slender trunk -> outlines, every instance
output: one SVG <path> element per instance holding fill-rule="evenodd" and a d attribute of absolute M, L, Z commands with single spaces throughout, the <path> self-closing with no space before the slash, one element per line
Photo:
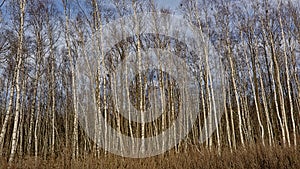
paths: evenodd
<path fill-rule="evenodd" d="M 259 61 L 258 62 L 256 57 L 255 61 L 256 59 L 255 65 L 257 61 L 258 68 L 257 71 L 258 71 L 260 86 L 261 87 L 262 99 L 264 110 L 267 122 L 268 137 L 269 141 L 269 145 L 272 146 L 273 138 L 273 133 L 272 124 L 270 118 L 269 112 L 267 99 L 266 97 L 266 93 L 265 89 L 262 75 L 261 70 L 261 65 Z M 258 49 L 257 39 L 255 42 L 255 57 L 259 56 L 258 55 Z"/>
<path fill-rule="evenodd" d="M 214 83 L 212 77 L 211 73 L 211 69 L 209 57 L 209 51 L 210 47 L 208 42 L 210 41 L 204 36 L 203 31 L 203 27 L 202 29 L 200 18 L 201 18 L 199 13 L 197 9 L 195 12 L 198 25 L 199 25 L 199 31 L 201 38 L 200 43 L 203 43 L 204 47 L 204 53 L 205 57 L 204 61 L 205 63 L 206 83 L 206 87 L 208 95 L 208 104 L 209 122 L 209 132 L 207 133 L 211 133 L 213 129 L 213 122 L 217 130 L 216 131 L 217 141 L 218 151 L 220 154 L 220 147 L 221 147 L 219 130 L 218 123 L 219 118 L 216 116 L 218 116 L 217 107 L 215 99 L 214 89 L 212 84 Z M 211 137 L 209 140 L 209 148 L 211 149 L 213 140 Z M 204 10 L 205 16 L 205 20 L 208 21 L 207 15 L 208 16 L 207 10 Z M 207 28 L 207 33 L 209 36 L 210 31 L 208 25 Z M 194 1 L 195 5 L 197 6 L 197 1 Z M 208 135 L 205 136 L 208 137 Z"/>
<path fill-rule="evenodd" d="M 223 97 L 224 111 L 226 124 L 227 136 L 228 143 L 231 153 L 232 151 L 232 143 L 231 139 L 230 124 L 228 115 L 227 104 L 227 100 L 226 102 L 227 98 L 226 100 L 227 96 L 225 86 L 227 86 L 225 82 L 225 80 L 226 79 L 222 78 L 222 85 Z M 223 74 L 224 74 L 223 70 L 222 73 Z"/>
<path fill-rule="evenodd" d="M 277 98 L 277 92 L 272 92 L 272 88 L 273 84 L 275 87 L 275 81 L 273 77 L 272 70 L 273 64 L 270 64 L 269 66 L 268 59 L 268 47 L 270 46 L 269 43 L 270 40 L 268 40 L 269 38 L 266 31 L 268 27 L 267 25 L 266 27 L 266 20 L 265 22 L 261 16 L 260 17 L 260 22 L 262 23 L 263 29 L 262 29 L 264 41 L 265 41 L 264 47 L 265 53 L 266 63 L 268 70 L 269 79 L 271 87 L 271 89 L 270 89 L 274 97 L 275 108 L 277 115 L 277 116 L 281 130 L 282 136 L 283 145 L 286 145 L 286 133 L 284 125 L 283 125 L 281 116 L 279 110 Z M 274 55 L 274 50 L 275 49 L 271 48 L 272 55 Z M 268 16 L 267 19 L 268 21 Z M 272 48 L 272 45 L 271 46 Z"/>
<path fill-rule="evenodd" d="M 272 37 L 271 40 L 271 45 L 272 59 L 274 68 L 275 80 L 275 86 L 277 89 L 279 97 L 279 101 L 278 103 L 280 107 L 281 112 L 283 121 L 283 128 L 285 129 L 286 137 L 288 144 L 289 147 L 290 145 L 290 141 L 288 125 L 287 120 L 285 106 L 284 96 L 282 87 L 282 83 L 280 77 L 279 67 L 276 54 L 275 53 L 275 45 Z"/>
<path fill-rule="evenodd" d="M 32 132 L 34 131 L 32 131 L 34 123 L 34 117 L 36 106 L 36 101 L 37 91 L 38 85 L 37 87 L 38 82 L 37 79 L 36 79 L 33 86 L 34 86 L 33 97 L 31 107 L 30 113 L 29 128 L 28 135 L 28 139 L 27 154 L 31 155 L 30 154 L 32 141 Z M 36 78 L 38 78 L 38 76 L 36 72 Z M 35 71 L 37 72 L 39 71 Z"/>
<path fill-rule="evenodd" d="M 24 79 L 22 83 L 21 92 L 22 90 L 22 97 L 23 95 L 22 100 L 20 106 L 21 107 L 20 110 L 20 126 L 19 135 L 18 139 L 19 137 L 18 143 L 19 141 L 19 157 L 22 157 L 23 155 L 23 149 L 24 131 L 23 127 L 24 125 L 24 107 L 23 109 L 24 105 L 23 105 L 25 102 L 25 97 L 24 97 L 26 93 L 25 86 L 26 88 L 26 79 Z M 23 79 L 27 77 L 24 77 L 25 73 L 23 73 Z"/>
<path fill-rule="evenodd" d="M 56 107 L 55 101 L 56 103 L 55 96 L 55 77 L 54 73 L 55 69 L 55 65 L 54 48 L 53 35 L 53 31 L 51 28 L 48 13 L 46 17 L 47 32 L 50 48 L 49 46 L 50 60 L 50 75 L 51 77 L 50 82 L 51 100 L 51 115 L 52 133 L 51 150 L 50 150 L 52 155 L 54 155 L 55 145 L 55 105 Z"/>
<path fill-rule="evenodd" d="M 282 129 L 285 130 L 281 133 L 283 133 L 283 142 L 284 146 L 286 145 L 286 141 L 288 142 L 288 146 L 290 146 L 290 142 L 289 131 L 287 121 L 284 98 L 281 80 L 280 77 L 279 67 L 277 58 L 276 53 L 275 43 L 274 38 L 274 33 L 271 29 L 269 22 L 270 19 L 267 10 L 269 9 L 266 9 L 266 17 L 267 21 L 264 23 L 263 21 L 264 30 L 263 28 L 263 33 L 267 40 L 270 47 L 271 56 L 270 56 L 272 61 L 273 71 L 274 75 L 273 80 L 275 88 L 275 90 L 274 99 L 276 94 L 278 94 L 279 98 L 279 100 L 277 100 L 277 95 L 275 103 L 277 108 L 278 115 L 280 115 L 280 111 L 281 111 L 282 117 Z M 279 107 L 278 105 L 279 103 Z"/>
<path fill-rule="evenodd" d="M 5 135 L 7 131 L 6 132 L 8 125 L 9 119 L 11 115 L 10 113 L 11 113 L 12 108 L 13 104 L 14 92 L 14 78 L 12 78 L 11 83 L 11 85 L 9 93 L 10 93 L 9 100 L 8 108 L 5 115 L 4 121 L 1 132 L 0 137 L 0 155 L 4 154 L 3 153 L 3 148 L 5 139 Z"/>
<path fill-rule="evenodd" d="M 228 89 L 229 93 L 229 104 L 228 102 L 230 111 L 231 126 L 232 130 L 233 144 L 233 146 L 235 151 L 237 147 L 236 144 L 236 140 L 235 127 L 234 120 L 234 116 L 232 108 L 232 101 L 230 89 L 229 91 Z"/>
<path fill-rule="evenodd" d="M 250 68 L 248 60 L 248 56 L 247 54 L 245 45 L 243 43 L 244 49 L 244 54 L 246 58 L 247 68 L 248 68 L 248 72 L 250 79 L 251 87 L 253 95 L 254 93 L 254 98 L 255 108 L 259 124 L 261 133 L 261 137 L 263 146 L 265 146 L 264 137 L 264 128 L 261 119 L 260 114 L 260 110 L 258 101 L 259 99 L 258 92 L 258 88 L 256 76 L 256 61 L 255 56 L 252 56 L 254 61 L 252 62 L 253 72 L 254 83 L 251 77 Z M 242 36 L 242 33 L 241 34 Z"/>
<path fill-rule="evenodd" d="M 39 153 L 39 147 L 38 132 L 40 128 L 40 124 L 41 118 L 40 112 L 41 106 L 39 102 L 37 104 L 37 110 L 35 114 L 36 114 L 36 118 L 34 132 L 34 151 L 35 161 L 37 161 Z M 40 93 L 39 95 L 36 96 L 40 99 L 41 99 Z"/>
<path fill-rule="evenodd" d="M 23 59 L 22 57 L 23 53 L 23 36 L 24 20 L 25 10 L 26 0 L 21 0 L 19 1 L 20 13 L 20 19 L 19 38 L 17 54 L 17 63 L 15 73 L 16 71 L 16 80 L 15 78 L 16 84 L 16 110 L 15 114 L 13 130 L 12 137 L 12 146 L 10 155 L 9 160 L 9 165 L 11 165 L 14 159 L 16 151 L 17 145 L 17 140 L 18 134 L 17 136 L 19 124 L 20 108 L 21 95 L 20 84 L 20 75 L 21 67 Z"/>
<path fill-rule="evenodd" d="M 292 122 L 293 132 L 293 137 L 295 149 L 297 146 L 297 142 L 296 129 L 294 115 L 293 102 L 291 92 L 291 83 L 289 71 L 287 51 L 285 35 L 283 28 L 283 25 L 281 16 L 280 14 L 279 19 L 281 30 L 281 34 L 283 42 L 284 61 L 285 65 L 285 70 L 287 81 L 287 89 L 289 102 L 291 118 Z M 287 121 L 286 123 L 286 128 L 288 128 Z M 285 102 L 281 103 L 284 104 L 284 103 Z M 288 133 L 288 130 L 287 131 Z"/>
<path fill-rule="evenodd" d="M 63 2 L 65 18 L 65 34 L 66 38 L 65 39 L 67 48 L 68 56 L 70 64 L 71 72 L 71 77 L 72 95 L 73 109 L 74 113 L 73 130 L 72 152 L 72 159 L 76 159 L 78 156 L 78 149 L 79 151 L 78 142 L 78 118 L 77 103 L 77 99 L 75 74 L 75 61 L 73 55 L 72 57 L 70 42 L 70 37 L 69 20 L 69 16 L 67 12 L 67 10 L 70 10 L 67 7 L 67 2 L 66 0 L 62 0 Z"/>
<path fill-rule="evenodd" d="M 236 74 L 233 62 L 233 59 L 231 55 L 231 50 L 229 46 L 228 45 L 228 49 L 227 49 L 229 53 L 228 53 L 230 65 L 231 71 L 231 78 L 233 86 L 234 93 L 235 97 L 235 101 L 236 101 L 238 117 L 239 125 L 239 129 L 240 139 L 243 147 L 245 146 L 244 141 L 244 139 L 242 127 L 242 116 L 240 108 L 240 103 L 239 96 L 236 83 Z"/>
<path fill-rule="evenodd" d="M 143 78 L 141 73 L 142 67 L 141 45 L 141 41 L 139 38 L 140 31 L 139 18 L 137 18 L 137 3 L 136 1 L 133 5 L 134 11 L 134 20 L 136 25 L 135 30 L 135 35 L 137 38 L 137 46 L 136 44 L 137 50 L 136 48 L 137 55 L 138 73 L 139 77 L 138 75 L 139 92 L 138 92 L 140 96 L 139 101 L 139 108 L 141 112 L 141 117 L 140 121 L 141 125 L 141 137 L 142 143 L 141 141 L 141 146 L 139 149 L 141 152 L 142 155 L 145 151 L 145 119 L 144 114 L 145 116 L 144 110 L 145 112 L 145 106 L 144 87 L 145 79 L 141 79 Z"/>

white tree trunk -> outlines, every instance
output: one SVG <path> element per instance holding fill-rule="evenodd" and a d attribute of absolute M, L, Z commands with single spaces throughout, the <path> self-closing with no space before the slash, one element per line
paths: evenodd
<path fill-rule="evenodd" d="M 293 130 L 293 137 L 295 149 L 297 147 L 297 143 L 296 128 L 294 116 L 293 103 L 292 97 L 291 94 L 291 83 L 289 71 L 287 51 L 285 35 L 281 16 L 280 14 L 279 19 L 281 29 L 281 33 L 283 41 L 284 59 L 285 66 L 286 72 L 285 70 L 287 81 L 287 89 L 289 102 L 290 108 L 291 117 Z M 286 128 L 288 127 L 287 125 Z M 288 130 L 287 131 L 288 133 Z"/>
<path fill-rule="evenodd" d="M 9 160 L 9 165 L 11 165 L 14 159 L 16 151 L 17 145 L 17 140 L 18 134 L 17 136 L 19 124 L 20 106 L 21 91 L 20 86 L 20 75 L 21 67 L 23 59 L 22 60 L 23 51 L 22 53 L 23 47 L 23 36 L 24 20 L 25 12 L 26 0 L 20 0 L 19 3 L 20 15 L 20 19 L 19 38 L 17 54 L 17 63 L 15 71 L 16 73 L 16 110 L 15 114 L 13 130 L 12 137 L 12 146 L 10 155 Z"/>
<path fill-rule="evenodd" d="M 264 129 L 261 119 L 260 114 L 260 110 L 258 104 L 259 104 L 257 98 L 260 98 L 257 95 L 259 94 L 257 93 L 255 88 L 254 83 L 251 77 L 250 68 L 248 60 L 248 56 L 246 50 L 245 52 L 246 48 L 245 44 L 243 44 L 243 48 L 245 49 L 244 52 L 245 58 L 246 56 L 246 61 L 248 70 L 248 74 L 250 78 L 250 80 L 252 92 L 254 96 L 253 99 L 254 97 L 255 108 L 259 124 L 261 132 L 261 137 L 263 146 L 265 146 L 264 135 Z M 253 56 L 251 57 L 255 57 L 257 56 Z M 256 64 L 256 62 L 253 63 Z M 252 66 L 254 66 L 253 64 Z"/>
<path fill-rule="evenodd" d="M 76 159 L 78 156 L 79 151 L 78 144 L 78 122 L 77 99 L 76 86 L 75 67 L 74 62 L 75 64 L 74 58 L 72 55 L 71 51 L 70 40 L 70 34 L 69 21 L 69 17 L 67 13 L 67 10 L 69 10 L 67 7 L 67 1 L 65 0 L 61 0 L 63 1 L 65 18 L 65 28 L 66 42 L 68 54 L 69 62 L 70 60 L 71 76 L 72 94 L 73 107 L 74 111 L 73 131 L 72 152 L 72 159 Z"/>
<path fill-rule="evenodd" d="M 0 155 L 2 155 L 3 151 L 4 142 L 5 140 L 5 136 L 8 124 L 8 123 L 10 116 L 13 104 L 14 92 L 14 78 L 12 78 L 10 90 L 9 92 L 10 92 L 8 108 L 6 112 L 4 122 L 1 130 L 0 139 Z"/>

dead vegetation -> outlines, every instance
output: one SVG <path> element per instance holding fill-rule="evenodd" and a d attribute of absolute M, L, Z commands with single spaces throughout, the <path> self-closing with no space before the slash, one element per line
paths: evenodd
<path fill-rule="evenodd" d="M 300 168 L 300 152 L 298 149 L 290 148 L 285 148 L 280 146 L 272 147 L 264 147 L 261 145 L 254 145 L 244 148 L 246 149 L 239 148 L 231 153 L 229 149 L 224 148 L 221 154 L 218 154 L 216 150 L 207 151 L 207 149 L 199 147 L 191 146 L 180 153 L 177 153 L 173 150 L 161 155 L 149 158 L 139 159 L 124 158 L 110 154 L 106 156 L 103 155 L 96 159 L 93 155 L 88 155 L 84 158 L 80 158 L 73 161 L 71 159 L 71 154 L 67 154 L 61 153 L 58 157 L 46 159 L 42 159 L 40 158 L 36 160 L 34 157 L 25 157 L 16 159 L 12 168 L 22 168 L 26 169 L 37 168 L 64 168 L 97 169 L 101 168 L 105 169 L 124 168 L 132 169 L 161 168 L 193 168 L 202 169 L 216 168 L 249 169 L 257 168 L 268 169 L 266 168 L 275 169 L 281 169 L 285 168 L 292 169 L 296 169 Z M 8 164 L 6 163 L 6 159 L 1 159 L 1 168 L 7 168 Z"/>

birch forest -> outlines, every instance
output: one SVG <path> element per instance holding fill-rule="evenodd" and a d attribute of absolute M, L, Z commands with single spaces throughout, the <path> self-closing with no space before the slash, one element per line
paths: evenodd
<path fill-rule="evenodd" d="M 0 0 L 0 168 L 187 168 L 300 168 L 300 10 L 300 1 L 284 0 L 181 0 L 175 10 L 161 7 L 155 0 Z M 194 74 L 199 86 L 196 100 L 191 100 L 182 93 L 178 84 L 163 71 L 157 70 L 160 75 L 168 78 L 168 83 L 157 81 L 167 99 L 161 99 L 158 103 L 165 104 L 169 113 L 155 121 L 147 123 L 131 122 L 119 114 L 111 95 L 113 85 L 125 85 L 129 86 L 124 102 L 128 101 L 139 110 L 143 110 L 152 105 L 144 88 L 146 78 L 141 73 L 135 76 L 136 81 L 114 81 L 111 72 L 107 72 L 98 67 L 87 75 L 93 79 L 90 84 L 94 90 L 84 94 L 91 96 L 95 103 L 94 113 L 104 117 L 110 126 L 130 138 L 154 137 L 168 128 L 180 113 L 180 107 L 186 107 L 184 113 L 195 110 L 190 106 L 182 105 L 184 99 L 186 104 L 196 102 L 199 109 L 197 119 L 191 124 L 191 129 L 187 136 L 169 150 L 153 157 L 136 159 L 117 156 L 98 145 L 94 138 L 99 136 L 88 134 L 84 125 L 96 122 L 87 120 L 82 124 L 79 119 L 86 117 L 81 114 L 81 99 L 84 98 L 82 86 L 77 75 L 79 62 L 90 57 L 91 51 L 99 55 L 99 59 L 93 64 L 104 65 L 112 70 L 118 61 L 128 57 L 123 47 L 129 42 L 122 41 L 114 46 L 109 55 L 103 53 L 101 41 L 103 26 L 125 16 L 134 16 L 143 12 L 152 12 L 179 15 L 207 36 L 218 57 L 222 71 L 222 77 L 218 81 L 221 85 L 215 90 L 212 79 L 214 65 L 208 64 L 209 52 L 203 55 L 180 56 L 190 64 L 195 66 Z M 153 41 L 157 44 L 176 48 L 174 52 L 182 50 L 159 37 L 152 38 L 146 34 L 130 40 L 133 50 L 138 51 L 144 47 L 144 42 Z M 209 124 L 216 124 L 212 134 L 200 141 L 211 129 Z M 104 145 L 112 143 L 111 137 L 104 136 Z M 214 113 L 219 113 L 221 118 L 209 118 Z M 170 141 L 178 134 L 174 133 L 167 136 Z M 163 148 L 168 146 L 168 143 L 155 143 Z M 153 110 L 161 111 L 159 106 Z"/>

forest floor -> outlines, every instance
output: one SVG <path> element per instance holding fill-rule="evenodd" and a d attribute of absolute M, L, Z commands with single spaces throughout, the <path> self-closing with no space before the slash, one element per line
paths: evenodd
<path fill-rule="evenodd" d="M 71 160 L 70 156 L 64 155 L 63 154 L 55 158 L 46 160 L 40 159 L 36 160 L 32 157 L 17 158 L 12 168 L 28 169 L 33 168 L 42 168 L 40 169 L 52 168 L 97 169 L 123 168 L 134 169 L 168 168 L 177 169 L 185 168 L 206 169 L 222 168 L 227 169 L 231 168 L 234 169 L 256 169 L 260 168 L 265 169 L 269 168 L 272 169 L 300 169 L 300 148 L 268 147 L 256 146 L 237 149 L 232 152 L 229 150 L 222 150 L 221 155 L 216 151 L 200 150 L 194 147 L 189 148 L 189 151 L 180 153 L 175 153 L 175 151 L 171 151 L 162 155 L 141 159 L 135 159 L 119 157 L 120 156 L 109 155 L 105 157 L 96 158 L 92 156 L 88 156 L 83 159 Z M 0 161 L 0 169 L 8 167 L 6 160 L 2 158 Z"/>

